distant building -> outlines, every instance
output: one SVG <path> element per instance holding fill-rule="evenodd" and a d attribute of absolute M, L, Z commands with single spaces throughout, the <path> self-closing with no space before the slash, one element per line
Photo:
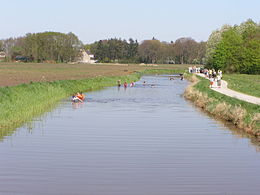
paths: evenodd
<path fill-rule="evenodd" d="M 0 61 L 2 61 L 6 59 L 6 53 L 2 51 L 0 53 Z"/>
<path fill-rule="evenodd" d="M 90 53 L 92 52 L 88 51 L 87 51 L 83 49 L 81 49 L 80 52 L 78 59 L 78 62 L 81 63 L 93 64 L 97 61 L 94 59 L 94 55 Z"/>

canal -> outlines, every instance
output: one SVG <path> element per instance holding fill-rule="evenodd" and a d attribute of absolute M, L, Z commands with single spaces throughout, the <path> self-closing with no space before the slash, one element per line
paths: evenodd
<path fill-rule="evenodd" d="M 202 112 L 183 98 L 182 94 L 189 83 L 178 79 L 171 80 L 166 76 L 144 76 L 134 87 L 122 88 L 112 87 L 86 94 L 87 99 L 86 103 L 72 103 L 68 100 L 62 101 L 56 109 L 20 128 L 12 135 L 6 137 L 0 143 L 0 195 L 6 195 L 191 195 L 258 195 L 260 191 L 260 161 L 259 146 L 252 144 L 252 140 Z"/>

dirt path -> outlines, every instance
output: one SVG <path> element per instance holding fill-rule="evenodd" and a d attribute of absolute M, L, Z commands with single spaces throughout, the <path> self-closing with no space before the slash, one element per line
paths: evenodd
<path fill-rule="evenodd" d="M 255 104 L 260 105 L 260 98 L 253 96 L 252 96 L 245 94 L 232 90 L 227 87 L 228 83 L 226 81 L 222 80 L 221 84 L 221 88 L 218 88 L 216 82 L 214 82 L 213 87 L 211 89 L 225 95 L 241 100 L 251 103 Z M 204 74 L 197 73 L 197 75 L 202 77 L 206 78 Z"/>

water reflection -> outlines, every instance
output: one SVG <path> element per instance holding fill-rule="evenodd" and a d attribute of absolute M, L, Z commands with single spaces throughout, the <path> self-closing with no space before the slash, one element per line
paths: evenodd
<path fill-rule="evenodd" d="M 71 103 L 72 105 L 73 110 L 74 109 L 78 109 L 83 107 L 84 103 L 85 102 L 73 102 Z"/>
<path fill-rule="evenodd" d="M 248 138 L 251 143 L 253 147 L 255 147 L 257 152 L 259 152 L 260 150 L 260 137 L 257 137 L 253 135 L 247 133 L 243 130 L 238 128 L 233 124 L 224 120 L 217 118 L 215 122 L 222 126 L 227 127 L 223 129 L 220 129 L 227 132 L 227 133 L 231 133 L 233 135 L 237 138 Z M 204 112 L 203 109 L 193 106 L 195 107 L 193 108 L 201 112 L 202 115 L 208 116 L 214 119 L 214 116 L 210 114 Z"/>
<path fill-rule="evenodd" d="M 74 194 L 83 195 L 87 194 L 98 195 L 136 195 L 205 194 L 259 194 L 260 166 L 259 168 L 260 158 L 258 146 L 252 147 L 248 138 L 244 138 L 242 132 L 235 130 L 230 131 L 223 123 L 216 121 L 193 106 L 181 96 L 188 83 L 177 79 L 172 80 L 166 77 L 145 77 L 133 87 L 129 87 L 125 90 L 114 87 L 99 91 L 88 93 L 86 102 L 82 104 L 72 104 L 69 99 L 63 102 L 57 109 L 34 121 L 31 125 L 20 128 L 12 136 L 6 137 L 4 142 L 0 142 L 0 194 L 44 195 L 61 194 L 65 195 Z M 147 84 L 143 85 L 144 79 Z M 251 138 L 252 143 L 256 142 Z"/>

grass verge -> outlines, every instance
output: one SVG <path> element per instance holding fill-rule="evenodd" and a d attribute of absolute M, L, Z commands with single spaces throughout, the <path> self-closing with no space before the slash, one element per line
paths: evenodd
<path fill-rule="evenodd" d="M 225 74 L 223 79 L 227 81 L 228 83 L 228 88 L 250 95 L 258 97 L 260 97 L 260 75 L 255 75 L 237 74 Z"/>
<path fill-rule="evenodd" d="M 126 82 L 135 81 L 139 80 L 142 75 L 155 74 L 167 74 L 178 73 L 183 72 L 183 70 L 169 69 L 164 70 L 158 69 L 154 70 L 146 70 L 123 76 L 101 77 L 90 78 L 79 80 L 64 80 L 49 82 L 32 82 L 29 84 L 24 84 L 16 86 L 0 88 L 0 141 L 5 136 L 10 135 L 14 132 L 16 128 L 20 126 L 26 122 L 30 121 L 36 116 L 38 116 L 51 109 L 57 104 L 60 100 L 69 96 L 73 93 L 81 91 L 85 92 L 89 91 L 96 90 L 106 87 L 115 85 L 119 79 L 123 82 L 126 81 Z"/>
<path fill-rule="evenodd" d="M 188 75 L 188 79 L 194 83 L 188 87 L 185 91 L 184 96 L 188 99 L 192 101 L 199 107 L 203 109 L 213 115 L 217 117 L 233 123 L 237 127 L 244 130 L 246 132 L 256 136 L 260 136 L 260 106 L 242 101 L 234 98 L 232 98 L 214 91 L 209 88 L 209 81 L 206 79 Z"/>

